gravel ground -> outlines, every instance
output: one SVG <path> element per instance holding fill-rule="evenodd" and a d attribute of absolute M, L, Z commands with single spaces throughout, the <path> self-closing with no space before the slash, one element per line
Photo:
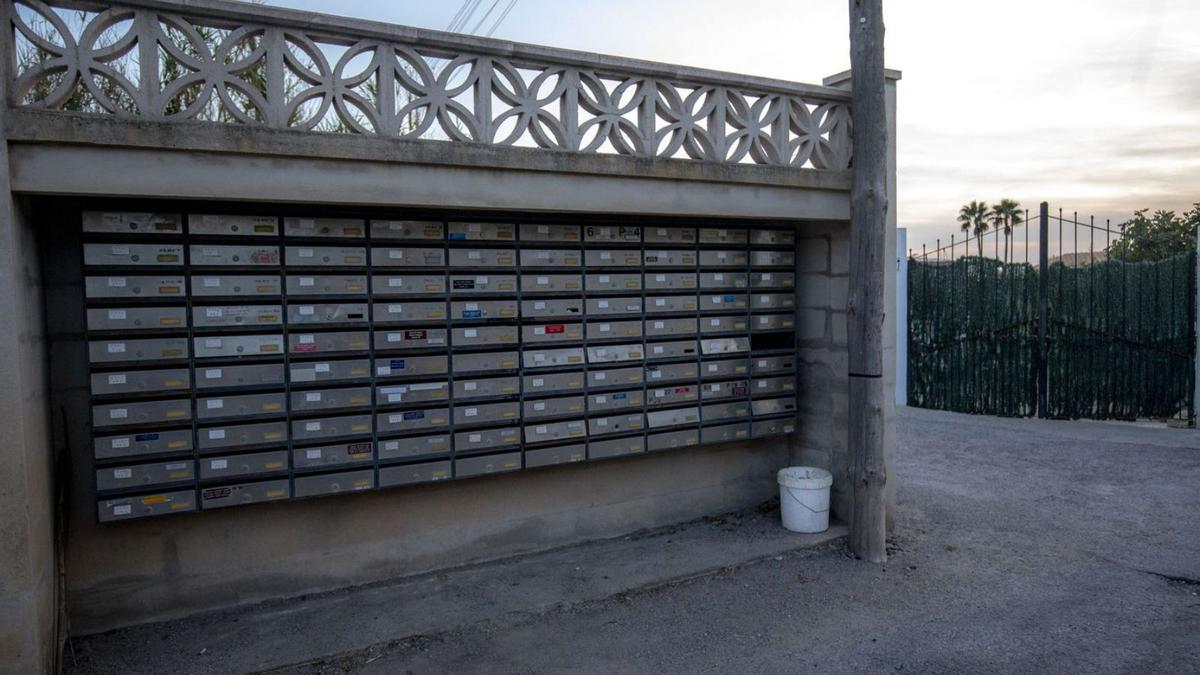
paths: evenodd
<path fill-rule="evenodd" d="M 899 485 L 899 526 L 886 567 L 850 560 L 840 545 L 794 551 L 674 584 L 625 593 L 502 623 L 467 624 L 452 631 L 406 638 L 324 662 L 286 669 L 286 673 L 540 673 L 884 671 L 949 672 L 1200 672 L 1200 436 L 1199 432 L 1101 423 L 1008 420 L 905 409 L 899 418 L 899 460 L 893 470 Z"/>

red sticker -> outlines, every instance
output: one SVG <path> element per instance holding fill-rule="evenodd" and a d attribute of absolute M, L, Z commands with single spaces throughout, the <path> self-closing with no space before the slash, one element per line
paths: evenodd
<path fill-rule="evenodd" d="M 318 350 L 318 345 L 311 343 L 306 344 L 303 343 L 294 345 L 294 351 L 301 352 L 314 352 Z"/>
<path fill-rule="evenodd" d="M 565 329 L 565 324 L 550 324 L 545 327 L 545 332 L 548 334 L 553 334 L 564 333 Z"/>
<path fill-rule="evenodd" d="M 414 340 L 422 340 L 426 339 L 427 335 L 427 331 L 423 330 L 405 330 L 404 335 L 405 339 Z"/>

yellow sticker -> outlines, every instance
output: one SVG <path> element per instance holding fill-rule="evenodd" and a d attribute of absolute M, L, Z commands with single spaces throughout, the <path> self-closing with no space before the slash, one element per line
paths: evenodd
<path fill-rule="evenodd" d="M 277 440 L 283 437 L 283 434 L 280 432 L 264 432 L 263 437 L 264 440 Z"/>
<path fill-rule="evenodd" d="M 151 505 L 164 503 L 168 501 L 167 496 L 163 494 L 156 495 L 150 495 L 140 498 L 143 505 Z"/>
<path fill-rule="evenodd" d="M 178 379 L 168 379 L 163 381 L 163 387 L 178 387 L 183 386 L 184 382 Z"/>
<path fill-rule="evenodd" d="M 160 320 L 160 325 L 169 326 L 178 325 L 182 322 L 178 318 L 170 317 L 161 317 Z"/>
<path fill-rule="evenodd" d="M 350 403 L 355 404 L 363 404 L 367 403 L 368 399 L 366 396 L 352 396 L 350 399 Z"/>
<path fill-rule="evenodd" d="M 281 409 L 281 405 L 278 403 L 265 403 L 261 406 L 263 411 L 276 411 Z"/>
<path fill-rule="evenodd" d="M 174 449 L 175 448 L 181 448 L 187 446 L 188 442 L 183 440 L 173 441 L 168 444 L 168 448 Z"/>
<path fill-rule="evenodd" d="M 178 262 L 178 256 L 173 254 L 161 254 L 157 256 L 157 261 L 161 263 L 169 263 Z"/>
<path fill-rule="evenodd" d="M 182 417 L 187 414 L 187 411 L 179 410 L 171 410 L 166 412 L 166 418 L 178 418 Z"/>
<path fill-rule="evenodd" d="M 438 417 L 439 418 L 431 418 L 431 424 L 443 424 L 447 421 L 445 420 L 447 419 Z"/>
<path fill-rule="evenodd" d="M 354 283 L 348 283 L 346 287 L 348 291 L 353 292 L 359 292 L 363 290 L 364 286 L 360 284 Z"/>
<path fill-rule="evenodd" d="M 180 287 L 176 286 L 164 286 L 159 289 L 160 294 L 180 294 Z"/>
<path fill-rule="evenodd" d="M 349 371 L 350 374 L 355 376 L 359 375 L 363 375 L 367 374 L 367 370 L 360 368 L 351 368 Z"/>
<path fill-rule="evenodd" d="M 260 352 L 276 352 L 279 350 L 279 346 L 274 344 L 264 344 L 260 346 Z"/>
<path fill-rule="evenodd" d="M 274 287 L 269 285 L 258 285 L 256 288 L 257 292 L 261 294 L 268 294 L 274 292 Z"/>
<path fill-rule="evenodd" d="M 265 493 L 267 497 L 273 498 L 277 497 L 281 497 L 285 494 L 284 490 L 280 489 L 274 489 L 276 490 L 271 490 Z"/>
<path fill-rule="evenodd" d="M 361 264 L 362 260 L 361 256 L 345 256 L 344 259 L 345 264 Z"/>
<path fill-rule="evenodd" d="M 161 349 L 161 355 L 165 357 L 169 357 L 180 356 L 183 354 L 183 350 L 179 349 Z"/>
<path fill-rule="evenodd" d="M 254 225 L 254 231 L 258 233 L 275 233 L 275 225 Z"/>
<path fill-rule="evenodd" d="M 264 464 L 264 468 L 269 469 L 277 469 L 283 467 L 283 462 L 277 461 L 272 462 L 268 462 Z"/>
<path fill-rule="evenodd" d="M 351 424 L 351 431 L 359 432 L 368 430 L 370 425 L 364 424 Z"/>

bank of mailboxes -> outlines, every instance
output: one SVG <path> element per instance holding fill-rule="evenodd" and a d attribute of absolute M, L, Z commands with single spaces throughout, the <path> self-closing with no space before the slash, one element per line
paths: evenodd
<path fill-rule="evenodd" d="M 99 518 L 104 521 L 374 489 L 791 433 L 795 427 L 796 357 L 785 348 L 760 353 L 754 333 L 794 330 L 795 236 L 788 230 L 766 228 L 585 225 L 335 218 L 335 217 L 84 213 L 83 259 L 91 391 Z"/>

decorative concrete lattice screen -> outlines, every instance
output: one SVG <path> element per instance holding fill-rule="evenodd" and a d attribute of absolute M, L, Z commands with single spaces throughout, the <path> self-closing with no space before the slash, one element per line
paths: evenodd
<path fill-rule="evenodd" d="M 15 54 L 15 80 L 9 94 L 14 105 L 166 121 L 198 120 L 292 130 L 321 131 L 584 152 L 844 170 L 850 166 L 850 118 L 847 93 L 829 88 L 327 17 L 285 10 L 199 1 L 177 6 L 167 2 L 88 3 L 19 1 L 10 6 Z"/>
<path fill-rule="evenodd" d="M 783 434 L 793 431 L 796 408 L 794 230 L 780 226 L 664 226 L 392 220 L 84 212 L 82 216 L 84 278 L 99 519 L 105 521 L 389 487 Z"/>

